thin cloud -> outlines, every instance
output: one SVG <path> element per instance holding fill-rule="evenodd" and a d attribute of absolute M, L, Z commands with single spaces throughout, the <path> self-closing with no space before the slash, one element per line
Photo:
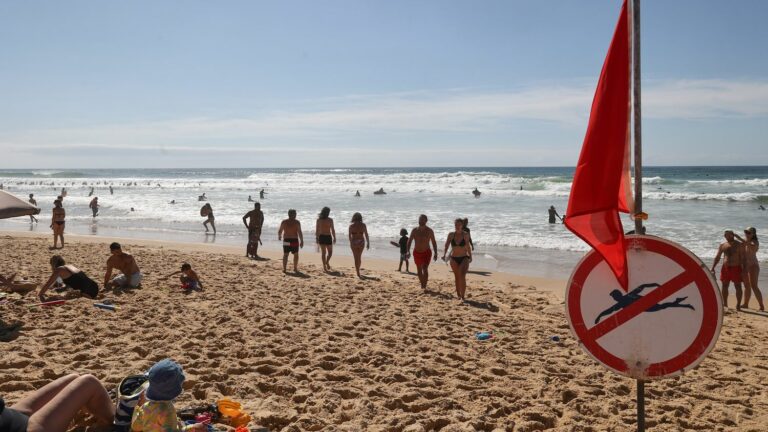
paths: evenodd
<path fill-rule="evenodd" d="M 244 145 L 254 146 L 257 151 L 291 152 L 291 147 L 266 143 L 280 140 L 284 142 L 331 141 L 346 137 L 364 137 L 374 134 L 380 139 L 399 141 L 437 133 L 467 134 L 510 133 L 510 122 L 546 122 L 558 127 L 576 130 L 584 129 L 593 94 L 594 84 L 579 84 L 538 86 L 512 91 L 480 92 L 465 89 L 440 92 L 423 91 L 373 95 L 359 95 L 305 102 L 295 109 L 272 112 L 253 117 L 231 118 L 190 117 L 173 120 L 45 130 L 0 134 L 0 148 L 19 151 L 34 149 L 88 148 L 95 151 L 119 148 L 129 148 L 134 150 L 203 151 L 244 152 Z M 768 81 L 678 80 L 674 81 L 652 81 L 646 84 L 643 95 L 643 114 L 645 118 L 687 120 L 696 119 L 765 117 L 768 113 Z M 311 148 L 303 145 L 298 151 Z"/>

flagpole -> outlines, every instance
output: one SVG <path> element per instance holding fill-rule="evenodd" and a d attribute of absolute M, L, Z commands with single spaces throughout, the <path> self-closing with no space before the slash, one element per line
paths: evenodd
<path fill-rule="evenodd" d="M 642 213 L 642 160 L 641 117 L 641 76 L 640 53 L 640 0 L 632 0 L 632 39 L 633 59 L 632 63 L 633 67 L 633 95 L 634 153 L 634 179 L 635 183 L 634 212 L 635 215 Z M 641 218 L 635 217 L 635 233 L 639 234 L 643 234 L 643 222 Z"/>
<path fill-rule="evenodd" d="M 634 177 L 635 183 L 634 214 L 639 215 L 642 211 L 642 161 L 641 96 L 640 27 L 640 0 L 631 0 L 632 6 L 632 31 L 631 44 L 633 52 L 632 62 L 633 92 L 632 96 L 633 104 L 633 112 L 634 164 Z M 645 382 L 641 379 L 637 379 L 637 432 L 645 432 L 645 400 L 644 396 Z M 644 234 L 643 220 L 636 216 L 634 220 L 636 234 Z"/>

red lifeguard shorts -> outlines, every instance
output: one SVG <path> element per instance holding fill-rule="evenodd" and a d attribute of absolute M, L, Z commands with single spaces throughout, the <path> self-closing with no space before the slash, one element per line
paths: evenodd
<path fill-rule="evenodd" d="M 424 266 L 429 264 L 432 257 L 432 251 L 428 249 L 428 250 L 420 252 L 416 251 L 413 252 L 413 256 L 415 264 L 419 267 Z"/>
<path fill-rule="evenodd" d="M 742 283 L 742 267 L 739 265 L 732 266 L 724 265 L 721 268 L 720 280 L 723 282 L 727 282 Z"/>

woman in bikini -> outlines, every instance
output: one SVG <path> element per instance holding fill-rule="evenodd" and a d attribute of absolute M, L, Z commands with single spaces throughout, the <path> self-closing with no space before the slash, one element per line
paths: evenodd
<path fill-rule="evenodd" d="M 331 267 L 329 263 L 333 250 L 333 246 L 336 242 L 336 236 L 333 219 L 329 217 L 330 211 L 330 207 L 324 207 L 319 214 L 316 224 L 316 241 L 320 248 L 324 271 L 327 272 L 331 270 Z"/>
<path fill-rule="evenodd" d="M 445 262 L 449 247 L 451 248 L 450 265 L 455 277 L 456 292 L 459 299 L 465 301 L 466 283 L 466 275 L 472 258 L 471 239 L 469 235 L 464 229 L 464 220 L 460 218 L 455 220 L 455 231 L 449 234 L 445 243 L 443 259 Z"/>
<path fill-rule="evenodd" d="M 349 229 L 349 237 L 350 245 L 354 258 L 356 273 L 358 277 L 362 279 L 360 272 L 361 262 L 361 258 L 364 248 L 370 248 L 369 236 L 368 234 L 366 225 L 364 224 L 362 215 L 358 212 L 353 215 Z"/>
<path fill-rule="evenodd" d="M 759 243 L 755 227 L 749 227 L 744 231 L 745 239 L 737 238 L 742 241 L 745 261 L 742 278 L 745 286 L 744 297 L 742 308 L 747 308 L 751 297 L 753 291 L 761 312 L 765 310 L 762 296 L 758 286 L 758 279 L 760 268 L 757 256 L 757 252 L 759 248 Z"/>
<path fill-rule="evenodd" d="M 99 288 L 98 284 L 93 280 L 88 277 L 85 273 L 73 265 L 67 264 L 61 256 L 56 255 L 51 258 L 50 262 L 52 270 L 52 274 L 46 283 L 41 289 L 39 293 L 39 297 L 42 302 L 46 301 L 45 294 L 54 284 L 59 277 L 69 287 L 82 293 L 91 298 L 96 298 L 98 294 Z"/>
<path fill-rule="evenodd" d="M 65 247 L 64 246 L 64 237 L 63 237 L 65 225 L 65 220 L 66 214 L 62 204 L 62 200 L 54 200 L 54 207 L 52 211 L 52 218 L 51 227 L 53 231 L 54 243 L 53 247 L 54 249 L 58 247 L 58 243 L 59 237 L 61 240 L 61 248 Z"/>

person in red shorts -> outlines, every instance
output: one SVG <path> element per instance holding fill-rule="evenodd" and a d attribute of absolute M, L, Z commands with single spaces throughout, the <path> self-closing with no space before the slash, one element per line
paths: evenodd
<path fill-rule="evenodd" d="M 720 279 L 722 283 L 722 290 L 723 308 L 727 307 L 728 290 L 731 282 L 733 282 L 736 293 L 736 309 L 741 311 L 742 291 L 741 285 L 742 281 L 743 261 L 742 244 L 736 239 L 732 230 L 726 230 L 724 233 L 725 242 L 720 245 L 711 270 L 715 274 L 715 269 L 721 258 L 721 255 L 725 257 L 721 270 Z"/>
<path fill-rule="evenodd" d="M 414 244 L 413 256 L 417 271 L 418 276 L 422 289 L 426 290 L 429 276 L 428 269 L 431 259 L 437 260 L 437 244 L 433 230 L 426 225 L 428 220 L 427 216 L 422 214 L 419 218 L 419 226 L 413 229 L 407 244 L 407 252 L 410 252 L 412 243 Z M 430 242 L 433 247 L 430 249 Z"/>

